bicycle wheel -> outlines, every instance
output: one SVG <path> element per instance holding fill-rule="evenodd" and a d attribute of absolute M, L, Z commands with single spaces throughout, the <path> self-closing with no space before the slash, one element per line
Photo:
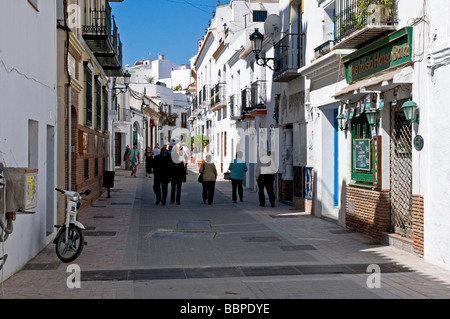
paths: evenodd
<path fill-rule="evenodd" d="M 61 231 L 56 241 L 56 253 L 58 258 L 63 262 L 67 263 L 72 261 L 76 259 L 81 253 L 83 249 L 84 243 L 84 237 L 81 229 L 71 224 L 68 229 L 66 228 Z M 68 240 L 66 243 L 66 232 L 68 232 Z"/>

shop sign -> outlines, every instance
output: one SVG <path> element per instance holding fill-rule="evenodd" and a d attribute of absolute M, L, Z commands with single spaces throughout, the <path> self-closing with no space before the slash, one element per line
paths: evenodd
<path fill-rule="evenodd" d="M 406 27 L 379 40 L 343 58 L 344 68 L 345 66 L 346 78 L 348 83 L 353 82 L 374 74 L 378 72 L 386 70 L 411 62 L 412 50 L 412 27 Z"/>

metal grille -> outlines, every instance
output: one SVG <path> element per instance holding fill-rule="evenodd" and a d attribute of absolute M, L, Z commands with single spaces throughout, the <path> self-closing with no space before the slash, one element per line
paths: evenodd
<path fill-rule="evenodd" d="M 412 237 L 412 227 L 413 225 L 412 216 L 412 131 L 411 126 L 406 119 L 401 107 L 403 101 L 398 101 L 396 105 L 391 105 L 391 136 L 390 159 L 391 207 L 391 231 L 408 237 Z"/>

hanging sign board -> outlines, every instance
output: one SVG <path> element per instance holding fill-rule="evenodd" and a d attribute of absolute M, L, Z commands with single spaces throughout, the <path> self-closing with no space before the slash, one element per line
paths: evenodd
<path fill-rule="evenodd" d="M 343 58 L 346 75 L 347 83 L 353 82 L 377 73 L 383 71 L 396 67 L 403 64 L 411 62 L 412 52 L 412 27 L 405 27 L 359 50 Z"/>

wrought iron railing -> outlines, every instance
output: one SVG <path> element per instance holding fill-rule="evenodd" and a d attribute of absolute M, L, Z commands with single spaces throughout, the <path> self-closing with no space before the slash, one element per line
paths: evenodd
<path fill-rule="evenodd" d="M 251 103 L 251 108 L 265 108 L 266 106 L 266 81 L 264 80 L 258 80 L 251 84 L 251 98 L 250 105 Z"/>
<path fill-rule="evenodd" d="M 207 108 L 210 104 L 210 94 L 211 94 L 210 90 L 209 85 L 204 85 L 200 91 L 198 96 L 199 98 L 199 106 L 203 108 Z"/>
<path fill-rule="evenodd" d="M 241 91 L 241 110 L 244 111 L 248 111 L 252 109 L 251 104 L 251 88 L 246 88 L 242 90 Z"/>
<path fill-rule="evenodd" d="M 278 42 L 274 47 L 275 52 L 274 63 L 275 69 L 274 73 L 274 77 L 278 76 L 289 70 L 296 70 L 300 67 L 302 63 L 301 36 L 298 34 L 289 33 Z"/>
<path fill-rule="evenodd" d="M 225 104 L 226 102 L 226 83 L 224 82 L 220 82 L 222 83 L 217 83 L 211 90 L 211 95 L 210 99 L 211 103 L 210 102 L 211 107 L 213 107 L 219 104 Z"/>
<path fill-rule="evenodd" d="M 118 32 L 118 28 L 115 22 L 114 15 L 110 15 L 112 10 L 109 4 L 107 3 L 104 9 L 96 10 L 98 9 L 90 9 L 87 18 L 86 24 L 82 26 L 83 34 L 88 35 L 92 35 L 105 36 L 111 44 L 113 49 L 117 56 L 120 63 L 122 63 L 122 43 Z"/>
<path fill-rule="evenodd" d="M 337 2 L 335 24 L 335 42 L 338 42 L 355 31 L 369 24 L 382 24 L 393 25 L 397 23 L 397 7 L 394 0 L 394 5 L 390 6 L 375 4 L 370 4 L 367 6 L 363 6 L 359 0 L 341 0 Z"/>
<path fill-rule="evenodd" d="M 239 104 L 240 98 L 239 94 L 229 95 L 230 118 L 231 117 L 232 118 L 241 117 L 241 107 Z"/>

